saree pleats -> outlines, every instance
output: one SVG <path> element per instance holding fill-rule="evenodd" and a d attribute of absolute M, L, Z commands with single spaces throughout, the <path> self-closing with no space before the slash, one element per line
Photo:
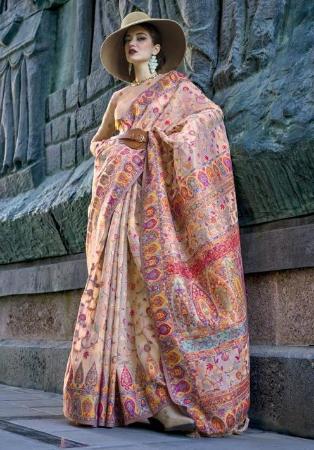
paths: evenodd
<path fill-rule="evenodd" d="M 173 402 L 194 419 L 199 432 L 205 436 L 218 436 L 245 431 L 248 425 L 249 391 L 249 343 L 247 325 L 246 299 L 241 252 L 236 199 L 230 152 L 221 110 L 181 73 L 171 70 L 137 97 L 124 117 L 116 118 L 119 132 L 138 127 L 148 131 L 148 146 L 146 150 L 135 150 L 121 144 L 116 137 L 92 144 L 91 151 L 95 158 L 92 198 L 88 211 L 86 246 L 88 277 L 80 305 L 64 381 L 64 415 L 75 422 L 99 426 L 124 425 L 153 416 L 165 405 Z"/>

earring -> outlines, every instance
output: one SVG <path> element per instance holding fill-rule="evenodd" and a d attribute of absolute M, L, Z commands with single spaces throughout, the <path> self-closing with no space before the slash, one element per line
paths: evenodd
<path fill-rule="evenodd" d="M 156 55 L 151 55 L 151 56 L 148 62 L 149 69 L 151 74 L 155 72 L 157 67 L 158 67 L 158 63 Z"/>
<path fill-rule="evenodd" d="M 132 63 L 129 63 L 128 66 L 128 71 L 130 77 L 132 70 Z"/>

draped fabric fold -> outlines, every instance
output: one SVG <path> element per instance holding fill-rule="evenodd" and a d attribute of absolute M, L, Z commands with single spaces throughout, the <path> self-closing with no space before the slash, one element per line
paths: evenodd
<path fill-rule="evenodd" d="M 164 75 L 135 99 L 123 117 L 116 119 L 120 133 L 130 128 L 141 128 L 148 131 L 148 145 L 146 150 L 135 150 L 121 143 L 116 136 L 106 140 L 92 143 L 90 149 L 95 158 L 92 198 L 88 211 L 88 224 L 86 240 L 88 279 L 82 296 L 64 380 L 64 415 L 73 421 L 98 426 L 125 425 L 154 415 L 165 405 L 173 402 L 194 419 L 199 432 L 208 437 L 242 432 L 247 428 L 249 401 L 249 359 L 246 300 L 233 174 L 229 147 L 220 107 L 205 96 L 185 75 L 173 70 Z"/>

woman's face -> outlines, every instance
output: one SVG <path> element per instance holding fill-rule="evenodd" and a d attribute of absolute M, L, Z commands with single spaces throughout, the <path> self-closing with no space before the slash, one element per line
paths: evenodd
<path fill-rule="evenodd" d="M 143 27 L 139 25 L 134 25 L 128 29 L 124 38 L 124 46 L 126 58 L 128 62 L 134 64 L 148 61 L 153 53 L 156 56 L 160 49 L 160 44 L 153 44 L 152 38 L 149 32 Z"/>

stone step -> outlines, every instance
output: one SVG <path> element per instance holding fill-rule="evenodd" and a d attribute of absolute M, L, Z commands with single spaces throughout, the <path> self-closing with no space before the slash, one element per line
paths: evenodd
<path fill-rule="evenodd" d="M 191 440 L 189 436 L 176 433 L 166 433 L 154 430 L 146 420 L 123 427 L 106 428 L 102 427 L 95 428 L 78 425 L 74 425 L 63 416 L 61 395 L 44 392 L 39 390 L 25 389 L 0 384 L 0 402 L 4 407 L 0 408 L 0 440 L 2 447 L 7 450 L 20 449 L 26 450 L 62 448 L 84 448 L 88 450 L 126 450 L 150 450 L 153 444 L 155 450 L 172 450 L 176 449 L 185 450 L 208 450 L 212 443 L 215 450 L 274 450 L 282 449 L 289 450 L 314 450 L 314 441 L 256 429 L 251 425 L 245 433 L 221 439 L 209 440 L 205 437 Z"/>
<path fill-rule="evenodd" d="M 250 417 L 252 425 L 265 430 L 271 430 L 308 438 L 314 438 L 314 385 L 313 381 L 314 365 L 314 347 L 280 346 L 276 347 L 268 345 L 251 345 L 251 400 Z M 62 393 L 63 381 L 66 364 L 71 345 L 71 341 L 54 341 L 34 340 L 30 341 L 7 339 L 1 339 L 0 344 L 0 383 L 27 388 L 39 389 L 52 392 Z"/>

